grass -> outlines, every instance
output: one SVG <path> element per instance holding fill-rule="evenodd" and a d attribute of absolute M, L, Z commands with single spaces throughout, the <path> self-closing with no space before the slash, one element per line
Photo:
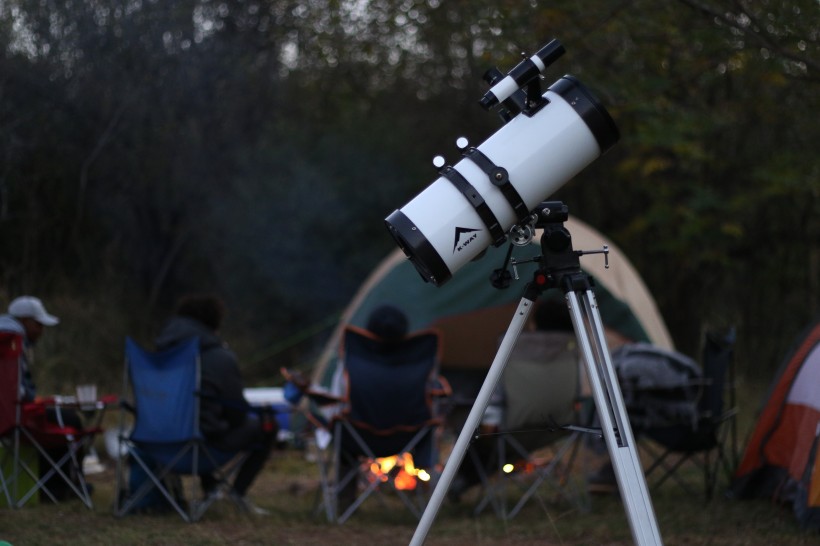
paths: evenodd
<path fill-rule="evenodd" d="M 111 510 L 115 482 L 113 468 L 89 478 L 95 486 L 95 508 L 90 511 L 78 502 L 39 505 L 18 510 L 0 509 L 0 538 L 15 546 L 75 544 L 94 545 L 256 544 L 309 545 L 390 545 L 409 544 L 417 523 L 395 498 L 388 497 L 386 505 L 371 500 L 347 523 L 341 526 L 330 524 L 313 514 L 318 479 L 315 466 L 305 460 L 301 451 L 286 451 L 277 453 L 251 491 L 251 497 L 260 505 L 273 511 L 270 516 L 254 517 L 238 513 L 227 501 L 216 504 L 198 524 L 187 524 L 175 515 L 133 515 L 117 519 Z M 617 496 L 594 497 L 590 511 L 582 512 L 563 501 L 551 499 L 531 502 L 516 519 L 506 523 L 487 512 L 477 518 L 472 515 L 474 496 L 457 505 L 444 503 L 425 543 L 431 545 L 480 545 L 484 544 L 613 545 L 633 543 L 624 509 Z M 790 510 L 762 501 L 733 501 L 719 496 L 707 504 L 703 498 L 686 495 L 673 483 L 651 493 L 663 541 L 668 545 L 805 545 L 818 543 L 818 534 L 800 531 Z"/>
<path fill-rule="evenodd" d="M 51 503 L 14 510 L 0 507 L 0 539 L 15 546 L 76 544 L 91 545 L 224 545 L 356 545 L 373 546 L 409 544 L 418 522 L 390 495 L 383 504 L 371 499 L 344 525 L 329 524 L 320 516 L 313 515 L 319 479 L 315 464 L 306 461 L 304 452 L 292 450 L 277 451 L 249 493 L 254 502 L 272 511 L 270 516 L 254 517 L 238 513 L 227 501 L 216 504 L 198 524 L 186 524 L 176 515 L 133 515 L 116 519 L 111 512 L 115 488 L 114 462 L 106 461 L 107 471 L 88 477 L 95 487 L 95 508 L 89 511 L 80 502 Z M 459 504 L 444 503 L 425 542 L 429 546 L 534 545 L 624 545 L 633 543 L 624 508 L 617 496 L 593 497 L 589 511 L 582 511 L 548 495 L 529 503 L 515 519 L 506 523 L 487 511 L 476 518 L 472 512 L 478 490 Z M 719 494 L 708 503 L 701 495 L 688 495 L 672 482 L 650 493 L 664 545 L 773 545 L 795 546 L 820 543 L 820 535 L 799 530 L 793 512 L 764 500 L 730 500 Z M 754 409 L 741 408 L 741 439 L 751 424 Z M 687 476 L 697 489 L 701 477 L 694 469 Z M 751 392 L 741 399 L 758 400 Z M 596 461 L 591 461 L 587 468 L 594 468 Z"/>

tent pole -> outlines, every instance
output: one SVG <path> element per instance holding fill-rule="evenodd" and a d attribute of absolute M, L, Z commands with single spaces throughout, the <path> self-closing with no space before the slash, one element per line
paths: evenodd
<path fill-rule="evenodd" d="M 628 417 L 610 355 L 590 276 L 581 270 L 579 257 L 585 252 L 573 250 L 569 231 L 562 225 L 569 215 L 563 203 L 543 203 L 539 216 L 543 221 L 544 233 L 541 238 L 542 255 L 539 259 L 539 267 L 527 287 L 470 412 L 413 536 L 410 546 L 419 546 L 423 544 L 456 473 L 479 426 L 481 419 L 518 338 L 539 295 L 549 288 L 560 288 L 564 293 L 589 379 L 602 428 L 600 432 L 605 439 L 635 543 L 640 546 L 662 545 L 657 522 Z"/>

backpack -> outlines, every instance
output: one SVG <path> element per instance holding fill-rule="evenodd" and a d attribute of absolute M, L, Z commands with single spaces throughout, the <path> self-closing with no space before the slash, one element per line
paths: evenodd
<path fill-rule="evenodd" d="M 612 362 L 618 377 L 625 405 L 633 428 L 637 430 L 684 424 L 696 426 L 698 419 L 698 401 L 702 384 L 702 371 L 698 364 L 688 356 L 646 343 L 634 343 L 621 346 L 612 353 Z"/>

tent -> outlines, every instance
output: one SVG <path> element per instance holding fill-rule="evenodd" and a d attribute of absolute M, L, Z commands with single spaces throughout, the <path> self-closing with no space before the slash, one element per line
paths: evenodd
<path fill-rule="evenodd" d="M 333 333 L 320 356 L 314 370 L 314 382 L 325 384 L 335 368 L 335 360 L 342 329 L 346 323 L 364 327 L 370 310 L 381 304 L 391 303 L 405 310 L 409 317 L 411 330 L 434 327 L 441 331 L 443 340 L 442 369 L 450 378 L 455 370 L 487 372 L 494 358 L 498 341 L 509 325 L 524 289 L 536 266 L 531 263 L 517 265 L 520 279 L 504 290 L 494 288 L 489 281 L 492 271 L 504 263 L 507 246 L 489 248 L 484 256 L 462 267 L 449 282 L 440 287 L 424 282 L 413 266 L 398 248 L 386 257 L 369 275 L 343 313 L 339 325 Z M 572 216 L 564 225 L 571 233 L 574 250 L 596 250 L 608 245 L 610 269 L 605 269 L 603 256 L 597 255 L 582 256 L 582 268 L 594 278 L 596 297 L 604 324 L 607 328 L 633 340 L 650 342 L 661 347 L 673 349 L 672 341 L 653 298 L 636 270 L 618 247 L 594 229 Z M 515 249 L 514 255 L 518 261 L 540 255 L 540 245 L 534 244 Z"/>
<path fill-rule="evenodd" d="M 820 423 L 820 325 L 818 316 L 811 325 L 802 333 L 784 361 L 771 387 L 733 481 L 732 492 L 739 497 L 768 497 L 780 503 L 792 504 L 801 525 L 820 530 L 820 458 L 816 456 Z"/>

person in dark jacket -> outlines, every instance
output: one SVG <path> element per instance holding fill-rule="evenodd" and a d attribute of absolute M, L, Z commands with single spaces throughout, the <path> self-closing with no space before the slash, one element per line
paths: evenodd
<path fill-rule="evenodd" d="M 200 429 L 208 445 L 220 450 L 230 452 L 247 452 L 247 456 L 238 471 L 229 496 L 242 511 L 263 515 L 268 511 L 254 505 L 245 495 L 268 459 L 277 433 L 276 419 L 262 420 L 244 398 L 243 391 L 244 387 L 236 355 L 218 334 L 224 315 L 224 305 L 218 297 L 210 295 L 191 295 L 180 299 L 174 316 L 169 319 L 155 340 L 157 350 L 167 349 L 193 337 L 199 337 L 201 378 L 200 383 Z M 213 500 L 220 496 L 217 481 L 212 475 L 200 475 L 205 496 Z"/>

